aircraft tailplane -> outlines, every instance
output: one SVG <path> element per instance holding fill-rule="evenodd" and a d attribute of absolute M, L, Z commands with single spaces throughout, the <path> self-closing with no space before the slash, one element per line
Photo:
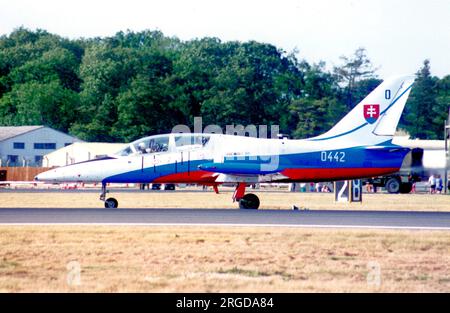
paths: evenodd
<path fill-rule="evenodd" d="M 349 141 L 362 145 L 375 145 L 386 141 L 392 139 L 414 81 L 414 76 L 400 76 L 387 79 L 384 81 L 357 105 L 329 131 L 310 140 L 317 141 L 335 139 Z"/>

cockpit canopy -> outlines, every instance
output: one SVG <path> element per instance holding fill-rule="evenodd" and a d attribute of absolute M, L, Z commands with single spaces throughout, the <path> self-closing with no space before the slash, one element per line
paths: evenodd
<path fill-rule="evenodd" d="M 123 156 L 143 154 L 186 151 L 205 147 L 209 143 L 211 136 L 210 134 L 193 134 L 171 133 L 173 134 L 158 135 L 146 137 L 135 141 L 129 144 L 129 146 L 116 153 L 116 155 Z"/>

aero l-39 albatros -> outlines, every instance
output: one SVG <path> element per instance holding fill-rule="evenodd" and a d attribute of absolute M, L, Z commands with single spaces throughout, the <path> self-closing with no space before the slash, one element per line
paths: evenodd
<path fill-rule="evenodd" d="M 328 132 L 316 137 L 299 140 L 258 138 L 218 134 L 192 133 L 187 134 L 175 133 L 147 137 L 133 142 L 126 148 L 115 155 L 52 169 L 36 176 L 34 180 L 46 182 L 102 182 L 102 192 L 100 197 L 106 208 L 118 208 L 118 201 L 113 198 L 106 199 L 106 187 L 108 183 L 192 183 L 213 186 L 218 193 L 217 186 L 225 183 L 237 185 L 232 200 L 239 201 L 239 208 L 258 209 L 260 202 L 255 194 L 245 193 L 246 185 L 263 182 L 296 182 L 331 181 L 362 178 L 388 174 L 398 171 L 402 164 L 404 158 L 410 149 L 392 144 L 392 139 L 415 78 L 403 76 L 388 79 L 383 82 L 356 106 Z"/>

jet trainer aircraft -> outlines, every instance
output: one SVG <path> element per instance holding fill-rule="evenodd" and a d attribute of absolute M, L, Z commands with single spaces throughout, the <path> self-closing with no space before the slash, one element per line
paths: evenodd
<path fill-rule="evenodd" d="M 388 79 L 383 82 L 354 108 L 329 131 L 319 136 L 303 140 L 271 139 L 218 134 L 196 133 L 183 134 L 177 133 L 151 136 L 133 142 L 126 148 L 115 155 L 53 169 L 35 176 L 35 180 L 54 183 L 59 182 L 102 182 L 102 192 L 100 196 L 106 208 L 118 208 L 118 201 L 113 198 L 106 199 L 107 183 L 192 183 L 212 186 L 217 193 L 218 186 L 225 183 L 237 185 L 232 199 L 239 202 L 239 207 L 243 209 L 258 209 L 260 202 L 255 194 L 245 193 L 246 185 L 263 182 L 296 182 L 329 181 L 364 178 L 388 174 L 398 171 L 402 164 L 404 158 L 410 149 L 392 144 L 392 139 L 415 77 L 403 76 Z"/>

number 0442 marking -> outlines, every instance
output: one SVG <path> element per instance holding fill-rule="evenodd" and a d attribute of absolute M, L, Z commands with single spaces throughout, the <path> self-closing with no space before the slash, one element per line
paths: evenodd
<path fill-rule="evenodd" d="M 346 156 L 345 152 L 341 151 L 332 151 L 328 152 L 326 151 L 322 151 L 321 154 L 321 161 L 324 162 L 337 162 L 341 163 L 345 162 L 345 156 Z"/>

